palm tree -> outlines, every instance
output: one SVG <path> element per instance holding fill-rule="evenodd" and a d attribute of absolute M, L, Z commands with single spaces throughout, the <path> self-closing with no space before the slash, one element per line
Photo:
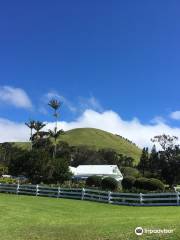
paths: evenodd
<path fill-rule="evenodd" d="M 62 129 L 57 131 L 56 128 L 53 130 L 49 130 L 49 136 L 53 138 L 54 138 L 55 143 L 54 147 L 53 158 L 55 158 L 57 150 L 57 140 L 60 135 L 64 133 L 64 131 Z"/>
<path fill-rule="evenodd" d="M 30 138 L 31 144 L 30 148 L 32 151 L 32 142 L 33 130 L 35 126 L 35 121 L 34 120 L 30 120 L 30 121 L 25 123 L 25 124 L 30 130 Z"/>
<path fill-rule="evenodd" d="M 54 111 L 53 117 L 54 116 L 56 120 L 55 125 L 54 131 L 50 130 L 49 129 L 50 136 L 52 136 L 53 137 L 55 141 L 54 146 L 54 150 L 53 157 L 54 159 L 56 155 L 57 145 L 57 140 L 58 136 L 62 133 L 61 129 L 60 131 L 57 130 L 57 126 L 59 114 L 58 111 L 61 105 L 61 102 L 56 99 L 51 99 L 48 104 Z"/>
<path fill-rule="evenodd" d="M 40 121 L 35 121 L 34 126 L 35 131 L 36 129 L 36 133 L 32 136 L 35 136 L 36 139 L 39 139 L 41 136 L 40 131 L 44 126 L 45 128 L 46 124 Z"/>
<path fill-rule="evenodd" d="M 56 125 L 55 126 L 57 132 L 57 123 L 59 115 L 58 110 L 60 108 L 61 104 L 61 102 L 56 99 L 51 99 L 48 104 L 54 111 L 54 114 L 53 115 L 56 119 Z"/>

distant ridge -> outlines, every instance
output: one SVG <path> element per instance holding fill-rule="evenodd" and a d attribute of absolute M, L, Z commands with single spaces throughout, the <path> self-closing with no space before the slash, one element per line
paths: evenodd
<path fill-rule="evenodd" d="M 115 151 L 124 155 L 129 156 L 133 158 L 138 162 L 141 154 L 141 149 L 139 148 L 133 143 L 130 140 L 126 139 L 119 135 L 110 133 L 99 129 L 91 128 L 77 128 L 68 131 L 63 135 L 59 138 L 59 141 L 63 141 L 67 142 L 70 146 L 74 146 L 85 145 L 90 147 L 91 148 L 98 149 L 107 148 L 115 150 Z"/>

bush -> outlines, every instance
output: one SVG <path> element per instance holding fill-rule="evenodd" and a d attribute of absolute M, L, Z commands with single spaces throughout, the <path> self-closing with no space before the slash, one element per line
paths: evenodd
<path fill-rule="evenodd" d="M 118 186 L 118 181 L 115 179 L 111 177 L 107 177 L 103 179 L 102 182 L 102 189 L 104 190 L 108 190 L 113 191 L 117 190 Z"/>
<path fill-rule="evenodd" d="M 72 174 L 69 170 L 69 164 L 67 160 L 63 158 L 56 158 L 54 161 L 54 169 L 52 179 L 51 181 L 54 182 L 61 183 L 61 184 L 68 180 L 70 180 L 72 176 Z"/>
<path fill-rule="evenodd" d="M 132 189 L 132 188 L 134 185 L 136 179 L 135 178 L 131 176 L 126 176 L 128 177 L 124 177 L 121 184 L 122 184 L 123 189 Z"/>
<path fill-rule="evenodd" d="M 86 179 L 86 185 L 90 187 L 100 187 L 102 182 L 102 178 L 99 176 L 94 176 L 96 175 L 92 176 L 91 176 Z"/>
<path fill-rule="evenodd" d="M 18 182 L 16 179 L 10 178 L 0 178 L 0 183 L 10 184 L 14 184 Z"/>
<path fill-rule="evenodd" d="M 135 188 L 138 189 L 147 189 L 148 187 L 147 188 L 148 184 L 148 179 L 143 177 L 136 179 L 135 183 L 134 184 Z"/>
<path fill-rule="evenodd" d="M 148 184 L 148 190 L 152 191 L 159 190 L 164 191 L 165 187 L 164 184 L 158 179 L 153 178 L 149 179 Z"/>
<path fill-rule="evenodd" d="M 123 167 L 122 166 L 121 171 L 123 175 L 123 176 L 127 177 L 125 176 L 132 176 L 136 178 L 140 176 L 140 175 L 139 171 L 135 168 L 129 167 Z"/>
<path fill-rule="evenodd" d="M 134 184 L 134 186 L 138 189 L 142 189 L 152 191 L 161 190 L 162 192 L 165 188 L 164 184 L 159 180 L 154 178 L 146 179 L 148 178 L 139 178 L 138 180 L 137 178 Z"/>

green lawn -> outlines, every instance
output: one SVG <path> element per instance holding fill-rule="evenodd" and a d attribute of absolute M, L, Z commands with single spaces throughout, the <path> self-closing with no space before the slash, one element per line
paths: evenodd
<path fill-rule="evenodd" d="M 10 195 L 6 194 L 0 194 L 0 239 L 4 240 L 8 239 L 15 240 L 39 240 L 53 240 L 57 239 L 66 240 L 91 240 L 144 239 L 180 239 L 180 207 L 139 207 L 117 206 L 99 203 L 75 200 L 59 199 L 38 197 Z M 150 228 L 172 228 L 176 230 L 174 234 L 159 236 L 161 235 L 144 235 L 144 237 L 136 237 L 133 230 L 138 226 Z"/>

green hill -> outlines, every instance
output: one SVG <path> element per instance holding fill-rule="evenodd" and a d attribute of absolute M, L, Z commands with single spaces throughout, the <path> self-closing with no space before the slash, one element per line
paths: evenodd
<path fill-rule="evenodd" d="M 133 158 L 137 161 L 138 161 L 141 153 L 141 149 L 139 148 L 134 144 L 120 136 L 112 134 L 108 132 L 102 130 L 91 128 L 79 128 L 71 130 L 68 131 L 63 135 L 59 138 L 59 141 L 64 141 L 68 143 L 71 146 L 87 145 L 91 148 L 97 149 L 106 148 L 113 149 L 119 153 L 129 156 Z"/>
<path fill-rule="evenodd" d="M 71 146 L 78 146 L 85 145 L 89 147 L 98 150 L 98 149 L 107 148 L 112 149 L 121 154 L 132 157 L 133 158 L 138 162 L 140 157 L 141 151 L 141 149 L 139 148 L 134 144 L 128 140 L 118 135 L 115 135 L 105 131 L 99 129 L 89 128 L 78 128 L 76 129 L 70 130 L 65 132 L 64 134 L 60 136 L 59 141 L 63 141 L 68 143 Z M 22 148 L 26 148 L 30 144 L 26 143 L 21 143 L 19 142 L 14 144 L 21 147 Z"/>

